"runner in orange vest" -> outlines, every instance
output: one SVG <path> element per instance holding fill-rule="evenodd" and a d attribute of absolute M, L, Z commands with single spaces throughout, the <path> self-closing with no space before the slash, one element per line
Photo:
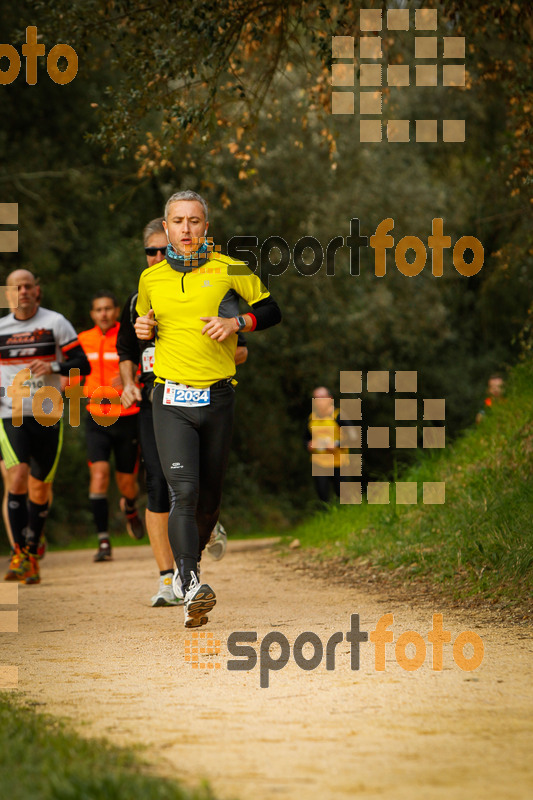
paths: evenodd
<path fill-rule="evenodd" d="M 79 340 L 91 365 L 91 372 L 85 382 L 85 393 L 89 400 L 87 405 L 86 436 L 90 474 L 89 499 L 98 535 L 98 550 L 94 557 L 95 562 L 110 560 L 112 556 L 108 524 L 109 513 L 107 495 L 110 477 L 110 457 L 113 450 L 115 458 L 115 479 L 121 495 L 120 506 L 126 517 L 127 532 L 134 538 L 139 539 L 144 536 L 144 527 L 136 508 L 138 489 L 136 478 L 138 458 L 138 407 L 133 406 L 129 408 L 119 405 L 119 411 L 111 413 L 113 398 L 120 397 L 123 390 L 119 372 L 119 357 L 116 349 L 119 309 L 115 295 L 103 290 L 93 297 L 91 315 L 96 327 L 79 333 Z"/>

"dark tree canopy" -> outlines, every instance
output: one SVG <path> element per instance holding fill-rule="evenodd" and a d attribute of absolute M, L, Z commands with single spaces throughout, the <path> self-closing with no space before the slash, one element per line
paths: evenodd
<path fill-rule="evenodd" d="M 292 258 L 286 272 L 269 285 L 284 312 L 284 324 L 264 335 L 250 336 L 250 359 L 239 373 L 238 418 L 227 499 L 230 508 L 240 509 L 243 485 L 258 504 L 275 493 L 281 520 L 313 496 L 302 437 L 312 386 L 326 383 L 337 389 L 340 369 L 418 369 L 426 397 L 447 397 L 447 429 L 451 437 L 474 419 L 489 371 L 503 370 L 530 347 L 532 280 L 531 223 L 531 10 L 529 4 L 508 2 L 295 2 L 245 0 L 135 3 L 115 0 L 4 2 L 2 39 L 20 49 L 27 25 L 36 25 L 47 51 L 57 42 L 70 43 L 79 53 L 79 73 L 69 85 L 58 86 L 47 77 L 45 59 L 39 59 L 37 85 L 27 86 L 23 74 L 2 89 L 0 200 L 19 203 L 19 254 L 2 254 L 2 273 L 26 265 L 41 277 L 45 303 L 65 313 L 79 330 L 89 325 L 88 297 L 104 286 L 124 300 L 134 287 L 145 260 L 140 239 L 146 221 L 161 214 L 165 199 L 179 187 L 200 190 L 210 203 L 211 232 L 223 247 L 235 235 L 256 235 L 260 246 L 271 235 L 282 236 L 291 248 L 304 236 L 314 236 L 324 248 L 336 236 L 349 237 L 351 218 L 359 218 L 362 236 L 371 236 L 382 219 L 394 219 L 394 240 L 414 234 L 427 243 L 433 218 L 441 218 L 453 243 L 466 234 L 482 241 L 486 260 L 481 271 L 469 279 L 459 275 L 447 250 L 443 278 L 431 276 L 431 253 L 423 273 L 412 279 L 399 274 L 389 249 L 386 277 L 376 278 L 372 248 L 361 248 L 361 275 L 350 274 L 348 247 L 339 248 L 334 274 L 301 275 Z M 384 119 L 466 118 L 467 136 L 465 143 L 360 143 L 357 117 L 331 115 L 331 36 L 359 36 L 359 8 L 437 7 L 439 9 L 439 35 L 466 36 L 467 85 L 463 88 L 428 88 L 406 93 L 383 87 Z M 387 62 L 413 65 L 413 30 L 382 37 Z M 408 454 L 393 450 L 366 455 L 373 475 L 391 474 Z M 370 399 L 374 424 L 391 425 L 387 403 Z M 83 470 L 82 443 L 72 438 L 68 457 Z M 85 486 L 75 502 L 84 505 Z"/>

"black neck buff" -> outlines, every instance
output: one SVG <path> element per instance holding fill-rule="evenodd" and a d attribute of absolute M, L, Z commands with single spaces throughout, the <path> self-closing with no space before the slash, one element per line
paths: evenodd
<path fill-rule="evenodd" d="M 166 260 L 173 269 L 177 271 L 187 273 L 205 264 L 209 259 L 208 244 L 204 241 L 201 247 L 196 251 L 186 256 L 178 254 L 169 242 L 166 252 Z"/>

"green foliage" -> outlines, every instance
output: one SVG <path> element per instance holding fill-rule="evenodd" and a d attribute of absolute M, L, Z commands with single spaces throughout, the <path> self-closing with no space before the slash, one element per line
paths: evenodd
<path fill-rule="evenodd" d="M 385 570 L 393 570 L 406 576 L 421 576 L 443 584 L 448 591 L 457 595 L 477 594 L 486 597 L 501 597 L 513 602 L 524 602 L 531 597 L 533 582 L 533 538 L 531 530 L 533 507 L 533 362 L 529 361 L 513 369 L 504 399 L 489 409 L 479 425 L 471 428 L 450 447 L 437 456 L 424 455 L 418 463 L 398 478 L 402 481 L 416 481 L 419 488 L 419 504 L 415 506 L 396 506 L 392 487 L 390 505 L 343 506 L 319 515 L 291 532 L 305 545 L 322 546 L 329 552 L 340 545 L 348 559 L 364 559 Z M 422 481 L 446 481 L 446 502 L 442 505 L 421 505 L 421 488 Z"/>
<path fill-rule="evenodd" d="M 532 329 L 528 316 L 533 284 L 529 202 L 523 192 L 527 148 L 515 146 L 527 137 L 528 41 L 531 14 L 513 2 L 448 4 L 438 35 L 466 33 L 471 89 L 385 93 L 385 118 L 467 118 L 467 141 L 463 144 L 363 144 L 358 141 L 358 119 L 329 114 L 331 34 L 358 35 L 359 3 L 267 2 L 193 0 L 178 6 L 167 1 L 139 6 L 119 0 L 60 1 L 5 3 L 3 39 L 20 48 L 26 24 L 35 24 L 48 50 L 56 42 L 68 42 L 79 52 L 79 74 L 68 86 L 58 86 L 47 77 L 44 59 L 39 59 L 37 86 L 28 86 L 22 76 L 2 89 L 3 113 L 0 129 L 0 182 L 2 202 L 19 202 L 19 254 L 1 254 L 0 280 L 17 266 L 32 268 L 42 280 L 44 304 L 65 314 L 79 331 L 92 325 L 88 314 L 91 294 L 102 287 L 113 290 L 122 302 L 134 287 L 144 263 L 140 232 L 148 220 L 161 214 L 165 199 L 179 187 L 200 190 L 210 202 L 211 233 L 222 246 L 234 235 L 283 236 L 291 248 L 304 235 L 316 236 L 324 248 L 335 236 L 349 237 L 351 217 L 361 220 L 361 234 L 371 237 L 381 219 L 393 217 L 395 244 L 405 235 L 417 235 L 426 244 L 433 218 L 441 217 L 453 244 L 463 235 L 477 235 L 486 250 L 483 270 L 472 278 L 461 277 L 452 266 L 451 250 L 445 251 L 444 277 L 431 276 L 431 251 L 424 272 L 412 279 L 399 274 L 389 249 L 385 278 L 373 275 L 373 250 L 361 248 L 361 275 L 351 275 L 346 246 L 338 251 L 334 275 L 301 276 L 293 264 L 269 285 L 285 316 L 280 327 L 249 336 L 249 362 L 240 368 L 235 438 L 224 500 L 232 525 L 246 530 L 258 524 L 282 528 L 313 506 L 309 458 L 301 442 L 313 386 L 324 383 L 337 392 L 339 370 L 416 369 L 424 397 L 447 397 L 447 436 L 454 437 L 476 415 L 488 374 L 513 364 Z M 70 431 L 60 465 L 49 531 L 58 540 L 88 527 L 86 471 L 83 435 Z M 383 38 L 388 57 L 395 63 L 412 63 L 413 31 Z M 371 476 L 390 476 L 407 453 L 378 451 L 365 454 Z M 389 399 L 367 398 L 368 424 L 392 425 Z M 491 78 L 491 55 L 508 52 L 500 75 Z"/>
<path fill-rule="evenodd" d="M 289 2 L 250 3 L 245 0 L 235 0 L 223 5 L 213 0 L 197 0 L 179 5 L 169 2 L 134 6 L 127 2 L 108 3 L 101 0 L 79 0 L 76 4 L 60 0 L 51 7 L 49 3 L 40 0 L 33 4 L 35 13 L 46 21 L 47 29 L 62 41 L 83 42 L 83 50 L 95 66 L 109 69 L 104 95 L 99 97 L 97 111 L 98 129 L 89 133 L 90 138 L 122 155 L 147 147 L 155 161 L 152 167 L 164 167 L 171 162 L 170 150 L 178 140 L 197 135 L 208 138 L 219 124 L 226 125 L 238 118 L 246 127 L 252 127 L 274 78 L 288 60 L 306 61 L 300 42 L 309 27 L 320 29 L 319 42 L 328 42 L 323 27 L 330 21 L 322 3 L 297 0 Z M 147 129 L 156 134 L 154 139 L 144 137 Z"/>
<path fill-rule="evenodd" d="M 186 791 L 174 781 L 149 775 L 146 767 L 132 751 L 111 746 L 103 740 L 85 740 L 68 730 L 60 721 L 12 703 L 8 695 L 0 695 L 0 782 L 3 796 L 12 800 L 76 800 L 144 800 L 148 797 L 158 800 L 214 800 L 208 787 L 194 791 Z"/>

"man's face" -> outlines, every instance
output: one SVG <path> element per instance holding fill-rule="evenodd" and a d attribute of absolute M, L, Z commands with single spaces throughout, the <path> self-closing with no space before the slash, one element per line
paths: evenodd
<path fill-rule="evenodd" d="M 334 410 L 334 404 L 333 399 L 325 389 L 317 389 L 313 394 L 313 402 L 312 404 L 314 413 L 321 418 L 332 417 Z"/>
<path fill-rule="evenodd" d="M 488 384 L 488 391 L 489 395 L 495 398 L 500 398 L 503 394 L 503 388 L 504 382 L 502 378 L 496 378 L 498 377 L 489 379 Z"/>
<path fill-rule="evenodd" d="M 158 252 L 154 255 L 150 255 L 146 254 L 147 263 L 149 267 L 161 261 L 165 258 L 165 253 L 167 245 L 167 239 L 164 232 L 158 232 L 152 234 L 149 238 L 146 245 L 147 248 L 157 248 Z"/>
<path fill-rule="evenodd" d="M 7 285 L 12 290 L 8 292 L 10 306 L 13 311 L 18 308 L 25 314 L 33 314 L 38 305 L 40 294 L 40 289 L 35 280 L 34 276 L 28 270 L 16 270 L 7 277 Z"/>
<path fill-rule="evenodd" d="M 172 203 L 169 209 L 168 218 L 162 222 L 170 242 L 178 254 L 186 256 L 197 251 L 203 240 L 204 235 L 208 228 L 202 204 L 195 200 L 180 200 Z"/>
<path fill-rule="evenodd" d="M 104 297 L 93 300 L 92 309 L 90 313 L 92 320 L 100 329 L 104 334 L 114 325 L 118 318 L 119 310 L 114 304 L 113 300 L 111 298 Z"/>

